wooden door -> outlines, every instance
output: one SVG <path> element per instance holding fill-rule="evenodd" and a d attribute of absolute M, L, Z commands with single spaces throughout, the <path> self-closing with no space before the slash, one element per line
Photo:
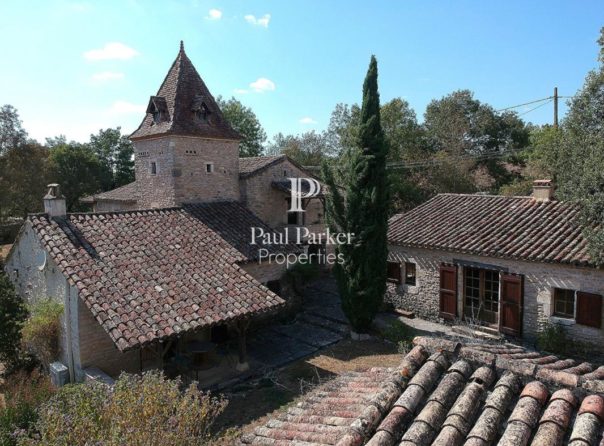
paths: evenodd
<path fill-rule="evenodd" d="M 501 302 L 500 325 L 500 332 L 515 336 L 520 336 L 522 332 L 522 318 L 523 296 L 523 280 L 522 276 L 518 275 L 502 274 L 501 279 Z"/>
<path fill-rule="evenodd" d="M 457 315 L 457 267 L 450 265 L 441 265 L 440 270 L 440 317 L 447 319 L 454 319 Z"/>

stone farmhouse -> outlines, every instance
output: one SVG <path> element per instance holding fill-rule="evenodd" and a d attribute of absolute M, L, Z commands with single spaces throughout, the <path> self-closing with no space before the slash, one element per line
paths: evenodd
<path fill-rule="evenodd" d="M 535 181 L 533 195 L 529 197 L 516 197 L 452 194 L 441 194 L 407 213 L 393 216 L 389 223 L 388 299 L 398 308 L 411 311 L 420 317 L 433 320 L 465 320 L 484 329 L 533 340 L 544 323 L 562 324 L 573 339 L 590 343 L 600 351 L 604 351 L 603 311 L 604 271 L 591 262 L 578 218 L 579 209 L 575 204 L 554 200 L 551 180 Z"/>
<path fill-rule="evenodd" d="M 50 185 L 44 200 L 45 214 L 29 215 L 7 258 L 5 269 L 20 294 L 30 302 L 51 297 L 64 304 L 59 361 L 68 369 L 70 381 L 82 381 L 88 376 L 115 376 L 123 371 L 134 372 L 157 367 L 196 370 L 196 379 L 214 382 L 248 368 L 244 336 L 249 325 L 285 307 L 280 285 L 286 268 L 283 263 L 259 261 L 259 248 L 250 243 L 253 228 L 276 234 L 287 228 L 321 228 L 323 220 L 322 195 L 302 200 L 304 212 L 288 212 L 291 192 L 288 178 L 313 176 L 285 156 L 239 159 L 239 134 L 227 123 L 214 99 L 184 51 L 183 43 L 157 94 L 151 97 L 142 123 L 131 136 L 135 154 L 135 181 L 125 186 L 83 199 L 93 207 L 93 213 L 68 213 L 58 185 Z M 239 339 L 236 357 L 215 355 L 222 341 L 235 338 Z M 283 244 L 265 247 L 270 254 L 299 254 L 306 247 Z"/>

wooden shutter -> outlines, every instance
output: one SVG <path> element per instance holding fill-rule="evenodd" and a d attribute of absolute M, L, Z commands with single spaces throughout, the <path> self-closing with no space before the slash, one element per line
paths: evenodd
<path fill-rule="evenodd" d="M 577 291 L 576 314 L 576 322 L 579 324 L 599 328 L 601 328 L 602 318 L 602 297 L 601 295 Z"/>
<path fill-rule="evenodd" d="M 501 279 L 501 303 L 500 326 L 500 332 L 516 336 L 520 336 L 522 331 L 523 291 L 523 283 L 522 276 L 502 274 Z"/>
<path fill-rule="evenodd" d="M 457 267 L 450 265 L 440 265 L 440 317 L 451 320 L 457 316 Z"/>
<path fill-rule="evenodd" d="M 392 262 L 388 261 L 387 264 L 387 277 L 388 281 L 397 283 L 401 284 L 401 271 L 400 264 L 397 262 Z"/>

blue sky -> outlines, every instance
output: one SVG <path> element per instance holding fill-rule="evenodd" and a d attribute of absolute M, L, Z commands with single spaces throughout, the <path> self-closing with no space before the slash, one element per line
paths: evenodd
<path fill-rule="evenodd" d="M 553 87 L 558 86 L 560 95 L 572 95 L 582 85 L 586 72 L 596 66 L 598 33 L 604 22 L 603 1 L 428 1 L 284 0 L 80 1 L 9 1 L 0 4 L 0 29 L 4 37 L 0 42 L 0 102 L 16 106 L 29 133 L 38 140 L 64 133 L 70 139 L 87 140 L 90 133 L 111 126 L 121 126 L 126 133 L 137 128 L 150 95 L 155 94 L 178 51 L 179 40 L 184 40 L 186 51 L 214 95 L 234 96 L 254 109 L 270 137 L 277 132 L 292 133 L 325 129 L 336 102 L 360 102 L 362 80 L 371 54 L 378 56 L 382 102 L 399 96 L 408 100 L 420 118 L 430 100 L 464 87 L 475 92 L 475 96 L 499 109 L 552 95 Z M 552 122 L 552 105 L 547 105 L 522 116 L 536 123 Z M 517 109 L 522 114 L 532 106 Z"/>

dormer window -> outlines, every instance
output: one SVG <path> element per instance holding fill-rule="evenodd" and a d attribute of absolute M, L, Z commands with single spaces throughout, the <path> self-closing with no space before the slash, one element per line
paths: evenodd
<path fill-rule="evenodd" d="M 150 99 L 147 109 L 147 113 L 151 114 L 153 120 L 152 125 L 158 124 L 169 119 L 166 101 L 164 97 L 152 96 Z"/>
<path fill-rule="evenodd" d="M 192 110 L 197 119 L 201 120 L 203 122 L 207 123 L 209 116 L 211 113 L 205 101 L 204 100 L 203 95 L 197 95 L 193 101 Z"/>
<path fill-rule="evenodd" d="M 157 124 L 161 122 L 161 112 L 158 110 L 154 110 L 156 111 L 152 112 L 152 115 L 154 123 Z"/>

